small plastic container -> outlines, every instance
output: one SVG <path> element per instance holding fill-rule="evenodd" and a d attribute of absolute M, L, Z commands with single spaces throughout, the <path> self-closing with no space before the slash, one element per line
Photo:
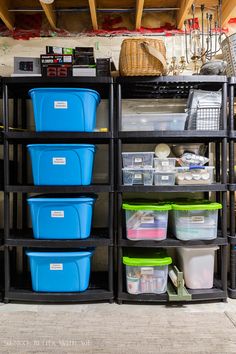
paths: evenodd
<path fill-rule="evenodd" d="M 175 185 L 175 177 L 176 173 L 175 171 L 165 172 L 155 171 L 154 174 L 154 185 L 164 186 L 168 186 Z"/>
<path fill-rule="evenodd" d="M 83 250 L 67 252 L 48 252 L 44 251 L 40 252 L 30 251 L 26 251 L 26 255 L 29 257 L 33 292 L 34 291 L 39 292 L 80 292 L 84 291 L 88 288 L 90 275 L 90 268 L 91 258 L 94 251 L 92 248 L 87 250 Z"/>
<path fill-rule="evenodd" d="M 95 130 L 96 124 L 96 113 L 97 107 L 100 102 L 100 96 L 98 92 L 93 90 L 81 88 L 35 88 L 29 91 L 29 94 L 33 101 L 34 119 L 35 119 L 36 131 L 64 131 L 91 132 Z"/>
<path fill-rule="evenodd" d="M 87 185 L 91 184 L 94 158 L 95 152 L 96 150 L 95 145 L 83 144 L 36 144 L 27 146 L 31 157 L 34 185 Z"/>
<path fill-rule="evenodd" d="M 171 219 L 172 231 L 174 235 L 177 239 L 185 241 L 190 240 L 211 240 L 217 238 L 218 212 L 222 207 L 222 205 L 218 203 L 205 202 L 201 204 L 194 203 L 194 200 L 192 204 L 188 203 L 184 204 L 172 204 Z"/>
<path fill-rule="evenodd" d="M 152 168 L 153 166 L 153 162 L 154 152 L 124 152 L 122 153 L 123 167 L 126 168 L 141 168 L 145 167 Z"/>
<path fill-rule="evenodd" d="M 193 248 L 189 247 L 183 247 L 177 248 L 177 252 L 179 261 L 180 268 L 184 274 L 184 278 L 186 286 L 191 289 L 209 289 L 213 287 L 214 271 L 214 267 L 215 251 L 220 248 L 216 246 L 216 247 Z"/>
<path fill-rule="evenodd" d="M 121 207 L 125 210 L 126 222 L 126 231 L 127 239 L 135 241 L 138 240 L 153 240 L 160 241 L 166 239 L 167 233 L 168 217 L 168 213 L 171 208 L 170 204 L 156 203 L 137 203 L 133 202 L 131 203 L 124 203 Z"/>
<path fill-rule="evenodd" d="M 214 181 L 213 174 L 214 176 L 214 167 L 212 166 L 203 166 L 199 167 L 177 167 L 176 170 L 176 184 L 179 185 L 196 185 L 201 184 L 208 185 L 213 183 Z"/>
<path fill-rule="evenodd" d="M 30 208 L 33 230 L 34 239 L 84 239 L 90 236 L 93 211 L 94 204 L 96 200 L 96 195 L 86 196 L 76 196 L 62 195 L 58 196 L 52 195 L 42 195 L 27 199 Z"/>
<path fill-rule="evenodd" d="M 152 250 L 143 250 L 140 252 L 134 251 L 127 256 L 123 256 L 123 263 L 126 267 L 126 274 L 127 292 L 131 294 L 141 294 L 148 293 L 161 294 L 166 292 L 167 288 L 168 267 L 172 262 L 171 257 L 168 257 L 164 251 Z"/>
<path fill-rule="evenodd" d="M 127 114 L 123 114 L 122 121 L 122 130 L 125 131 L 181 131 L 185 129 L 185 124 L 187 116 L 187 113 L 140 113 L 142 114 L 136 113 L 134 114 L 131 113 Z"/>
<path fill-rule="evenodd" d="M 123 173 L 123 184 L 132 186 L 133 185 L 144 185 L 148 186 L 153 185 L 153 177 L 154 169 L 152 168 L 138 168 L 134 169 L 130 168 L 124 168 L 122 169 Z"/>
<path fill-rule="evenodd" d="M 157 171 L 166 172 L 175 171 L 175 168 L 176 158 L 154 158 L 154 167 Z"/>

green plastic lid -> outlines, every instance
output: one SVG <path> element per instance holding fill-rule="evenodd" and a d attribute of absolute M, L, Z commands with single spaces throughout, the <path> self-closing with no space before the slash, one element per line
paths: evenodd
<path fill-rule="evenodd" d="M 143 250 L 138 252 L 136 251 L 130 253 L 126 256 L 123 257 L 123 262 L 125 265 L 132 266 L 140 266 L 142 267 L 147 266 L 161 266 L 170 265 L 172 262 L 172 258 L 170 257 L 163 251 L 161 251 Z"/>
<path fill-rule="evenodd" d="M 157 203 L 137 202 L 133 202 L 131 203 L 124 203 L 122 204 L 122 208 L 126 210 L 152 210 L 163 211 L 167 211 L 172 209 L 171 205 L 164 203 Z"/>
<path fill-rule="evenodd" d="M 222 209 L 222 205 L 220 203 L 210 202 L 208 203 L 204 201 L 203 202 L 198 204 L 193 202 L 192 204 L 172 204 L 172 209 L 175 210 L 212 210 L 217 210 Z"/>

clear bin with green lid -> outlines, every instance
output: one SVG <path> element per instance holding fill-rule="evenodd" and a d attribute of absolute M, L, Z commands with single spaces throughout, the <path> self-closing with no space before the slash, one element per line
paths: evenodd
<path fill-rule="evenodd" d="M 151 202 L 138 202 L 124 203 L 121 207 L 125 210 L 126 226 L 126 235 L 129 240 L 153 240 L 160 241 L 166 239 L 167 235 L 168 217 L 169 210 L 171 210 L 171 205 L 162 203 L 155 203 Z"/>
<path fill-rule="evenodd" d="M 170 224 L 172 228 L 173 233 L 176 238 L 184 241 L 191 240 L 211 240 L 217 238 L 218 212 L 221 208 L 222 210 L 222 205 L 218 203 L 203 200 L 203 201 L 192 200 L 192 203 L 188 202 L 184 203 L 178 203 L 172 204 L 171 220 Z"/>
<path fill-rule="evenodd" d="M 138 251 L 136 250 L 123 257 L 123 263 L 126 267 L 127 292 L 131 294 L 135 294 L 150 293 L 158 294 L 165 293 L 167 289 L 168 267 L 172 262 L 171 256 L 169 258 L 164 251 L 150 250 L 142 250 Z"/>

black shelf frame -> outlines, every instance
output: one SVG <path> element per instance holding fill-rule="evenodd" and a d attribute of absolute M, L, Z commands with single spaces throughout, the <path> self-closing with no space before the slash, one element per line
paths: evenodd
<path fill-rule="evenodd" d="M 4 301 L 51 302 L 85 302 L 108 301 L 113 302 L 114 296 L 114 281 L 113 277 L 114 271 L 114 203 L 115 199 L 114 184 L 114 83 L 112 78 L 93 78 L 89 77 L 73 78 L 51 78 L 45 79 L 32 77 L 28 78 L 4 78 L 2 83 L 3 97 L 3 109 L 4 129 L 2 134 L 4 147 L 4 216 L 5 220 L 4 233 L 4 240 L 5 292 Z M 23 282 L 21 287 L 13 286 L 17 279 L 10 273 L 14 264 L 10 258 L 16 257 L 16 252 L 21 252 L 23 274 L 28 270 L 26 257 L 23 250 L 28 247 L 35 249 L 41 248 L 68 249 L 83 247 L 106 247 L 108 257 L 106 283 L 102 282 L 101 286 L 91 287 L 83 293 L 35 293 Z M 102 98 L 106 98 L 109 102 L 108 117 L 108 132 L 103 132 L 98 131 L 90 133 L 60 132 L 39 132 L 27 130 L 28 126 L 28 113 L 27 108 L 28 90 L 37 87 L 84 87 L 96 89 L 100 92 Z M 28 230 L 28 219 L 27 196 L 32 193 L 98 193 L 98 198 L 101 193 L 107 193 L 108 212 L 106 229 L 93 229 L 91 237 L 83 240 L 44 240 L 34 239 L 32 230 Z M 106 145 L 108 153 L 108 183 L 93 184 L 88 186 L 43 186 L 32 185 L 28 178 L 28 162 L 26 145 L 30 143 L 57 143 L 89 143 Z M 22 172 L 19 180 L 11 180 L 9 157 L 13 155 L 13 163 L 15 176 L 20 165 Z M 9 98 L 13 98 L 13 126 L 16 130 L 10 129 Z M 99 282 L 94 272 L 94 278 L 95 284 Z M 19 215 L 19 204 L 21 208 L 21 215 Z"/>
<path fill-rule="evenodd" d="M 227 246 L 228 242 L 227 233 L 227 139 L 228 135 L 227 126 L 227 90 L 228 86 L 226 77 L 182 76 L 180 77 L 162 77 L 158 78 L 152 77 L 126 77 L 117 79 L 117 124 L 116 128 L 117 146 L 117 163 L 116 167 L 118 172 L 117 179 L 117 247 L 118 254 L 117 259 L 117 266 L 118 272 L 117 277 L 118 293 L 117 297 L 118 303 L 128 302 L 143 303 L 165 303 L 169 302 L 167 294 L 156 295 L 154 294 L 146 294 L 132 295 L 126 292 L 125 275 L 125 268 L 122 261 L 124 249 L 128 247 L 139 248 L 147 247 L 154 248 L 174 248 L 188 245 L 195 246 L 218 245 L 219 249 L 217 252 L 217 265 L 218 273 L 214 280 L 214 288 L 205 290 L 190 290 L 192 297 L 192 301 L 204 301 L 217 300 L 226 301 L 227 295 Z M 160 241 L 135 241 L 127 240 L 126 236 L 124 211 L 122 209 L 123 196 L 124 192 L 127 200 L 127 194 L 132 193 L 138 193 L 189 192 L 187 193 L 205 192 L 204 195 L 211 193 L 215 193 L 217 201 L 221 202 L 223 207 L 219 219 L 219 228 L 218 236 L 215 240 L 207 241 L 190 241 L 186 242 L 175 239 L 169 234 L 166 240 Z M 216 183 L 211 185 L 179 186 L 126 186 L 122 184 L 122 158 L 123 144 L 158 143 L 160 142 L 167 142 L 171 143 L 184 142 L 194 142 L 215 143 L 215 156 L 217 156 L 215 163 L 216 173 Z M 147 132 L 125 132 L 121 130 L 122 108 L 122 98 L 148 98 L 152 97 L 157 98 L 162 95 L 168 97 L 168 87 L 179 97 L 187 97 L 189 89 L 194 87 L 198 88 L 215 89 L 222 88 L 222 130 L 218 131 L 169 131 Z M 151 95 L 147 95 L 143 87 L 150 88 Z M 162 92 L 158 89 L 162 85 Z M 132 90 L 136 92 L 133 95 Z"/>

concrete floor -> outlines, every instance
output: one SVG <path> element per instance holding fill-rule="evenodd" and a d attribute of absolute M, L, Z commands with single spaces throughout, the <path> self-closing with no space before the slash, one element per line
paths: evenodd
<path fill-rule="evenodd" d="M 93 354 L 98 353 L 115 354 L 162 353 L 175 354 L 208 353 L 221 354 L 236 353 L 236 300 L 229 299 L 227 303 L 193 304 L 180 307 L 174 307 L 139 305 L 96 304 L 76 305 L 39 305 L 17 304 L 0 304 L 0 353 L 78 353 Z"/>

